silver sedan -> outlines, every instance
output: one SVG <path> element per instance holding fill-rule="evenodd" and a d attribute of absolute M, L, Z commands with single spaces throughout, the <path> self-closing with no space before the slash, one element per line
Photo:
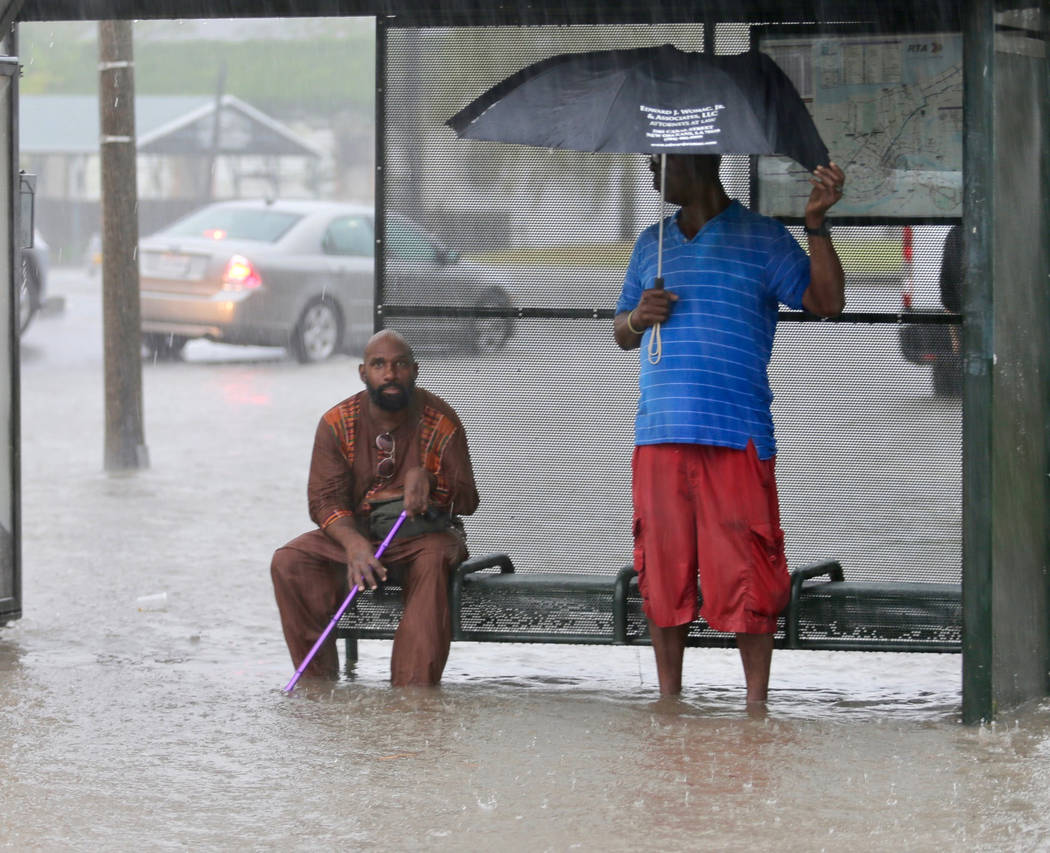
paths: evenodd
<path fill-rule="evenodd" d="M 187 340 L 201 337 L 232 344 L 286 346 L 300 362 L 320 361 L 340 351 L 360 352 L 374 328 L 374 220 L 371 206 L 337 202 L 240 200 L 209 205 L 140 241 L 141 314 L 145 345 L 156 358 L 177 357 Z M 464 262 L 409 220 L 395 215 L 386 219 L 386 295 L 400 303 L 511 310 L 511 300 L 499 282 L 487 278 L 483 268 Z M 414 345 L 457 345 L 486 353 L 500 349 L 513 332 L 512 319 L 489 315 L 406 322 L 403 330 Z"/>

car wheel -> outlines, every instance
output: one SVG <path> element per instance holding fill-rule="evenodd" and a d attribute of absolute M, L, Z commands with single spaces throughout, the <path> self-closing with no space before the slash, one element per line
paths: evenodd
<path fill-rule="evenodd" d="M 21 263 L 22 272 L 18 294 L 19 333 L 23 333 L 29 325 L 39 306 L 39 295 L 40 289 L 38 272 L 33 264 L 24 257 Z"/>
<path fill-rule="evenodd" d="M 145 333 L 143 337 L 143 342 L 148 358 L 157 361 L 171 361 L 180 359 L 188 338 L 180 335 L 165 333 Z"/>
<path fill-rule="evenodd" d="M 513 333 L 513 319 L 508 317 L 478 317 L 472 322 L 470 344 L 473 351 L 479 354 L 492 354 L 502 349 Z M 508 297 L 502 291 L 493 291 L 486 294 L 476 304 L 476 308 L 509 310 L 513 307 Z"/>
<path fill-rule="evenodd" d="M 932 366 L 932 380 L 934 395 L 942 397 L 957 397 L 962 395 L 962 374 L 960 365 L 956 363 L 937 363 Z"/>
<path fill-rule="evenodd" d="M 291 348 L 293 354 L 300 363 L 310 363 L 326 360 L 338 351 L 341 339 L 341 319 L 338 310 L 332 302 L 324 299 L 313 302 L 307 306 L 299 320 L 292 335 Z"/>

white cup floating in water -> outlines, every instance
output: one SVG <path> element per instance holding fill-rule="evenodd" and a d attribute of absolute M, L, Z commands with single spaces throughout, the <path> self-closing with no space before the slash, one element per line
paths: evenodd
<path fill-rule="evenodd" d="M 139 612 L 158 611 L 166 610 L 167 604 L 167 592 L 159 593 L 141 596 L 137 598 L 136 602 Z"/>

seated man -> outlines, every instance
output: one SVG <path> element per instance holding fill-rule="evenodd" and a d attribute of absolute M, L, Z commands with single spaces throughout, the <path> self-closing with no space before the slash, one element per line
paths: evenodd
<path fill-rule="evenodd" d="M 309 513 L 318 528 L 298 537 L 276 551 L 270 568 L 285 637 L 295 666 L 299 666 L 330 621 L 353 584 L 373 589 L 391 573 L 404 589 L 404 614 L 394 636 L 390 678 L 394 685 L 435 685 L 440 681 L 450 648 L 451 622 L 447 592 L 449 572 L 467 556 L 465 539 L 455 514 L 473 514 L 479 501 L 463 426 L 453 409 L 437 396 L 414 386 L 419 368 L 405 339 L 392 330 L 378 332 L 368 343 L 359 372 L 366 389 L 336 405 L 323 416 L 316 432 L 308 484 Z M 338 657 L 333 632 L 303 674 L 337 678 Z M 372 556 L 404 506 L 407 518 L 379 562 Z"/>

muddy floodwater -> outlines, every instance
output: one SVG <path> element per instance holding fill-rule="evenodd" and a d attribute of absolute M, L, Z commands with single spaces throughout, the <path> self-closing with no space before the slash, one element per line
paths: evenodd
<path fill-rule="evenodd" d="M 269 351 L 251 353 L 192 343 L 182 364 L 147 365 L 144 376 L 151 469 L 131 477 L 102 474 L 102 359 L 90 287 L 69 282 L 67 313 L 35 323 L 23 344 L 23 449 L 24 617 L 0 630 L 0 847 L 16 850 L 709 850 L 866 851 L 1043 850 L 1050 841 L 1050 703 L 1008 713 L 995 726 L 961 726 L 959 656 L 797 652 L 776 654 L 768 714 L 748 716 L 735 651 L 689 650 L 682 700 L 658 701 L 650 648 L 454 644 L 443 687 L 430 691 L 394 691 L 387 685 L 388 642 L 364 642 L 354 676 L 331 686 L 304 682 L 290 697 L 280 691 L 292 672 L 280 631 L 267 569 L 272 549 L 305 528 L 305 471 L 314 424 L 322 409 L 357 388 L 352 358 L 305 369 Z"/>

